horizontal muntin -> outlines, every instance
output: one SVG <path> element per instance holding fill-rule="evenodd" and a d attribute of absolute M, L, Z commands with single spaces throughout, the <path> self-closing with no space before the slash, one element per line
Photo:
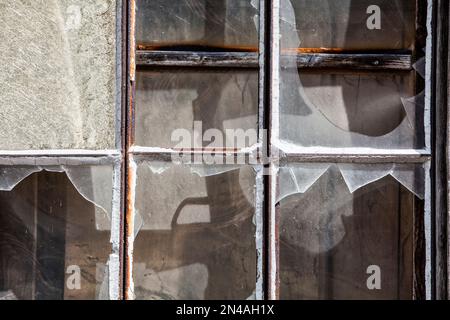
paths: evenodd
<path fill-rule="evenodd" d="M 413 57 L 409 54 L 403 54 L 391 53 L 387 54 L 379 53 L 291 53 L 281 54 L 280 63 L 281 66 L 288 66 L 291 62 L 293 56 L 296 56 L 297 67 L 301 69 L 312 68 L 350 69 L 355 70 L 378 70 L 409 71 L 413 69 Z M 216 52 L 168 51 L 140 51 L 138 50 L 136 54 L 136 63 L 138 67 L 201 67 L 224 68 L 238 68 L 255 69 L 259 68 L 259 54 L 256 52 Z"/>

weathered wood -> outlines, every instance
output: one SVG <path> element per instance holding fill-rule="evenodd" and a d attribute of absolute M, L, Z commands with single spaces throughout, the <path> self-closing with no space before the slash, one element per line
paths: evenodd
<path fill-rule="evenodd" d="M 431 160 L 431 156 L 425 153 L 425 150 L 423 154 L 395 154 L 394 152 L 391 154 L 355 154 L 318 154 L 306 153 L 302 154 L 296 153 L 292 153 L 285 155 L 281 158 L 281 164 L 292 163 L 308 163 L 312 162 L 325 163 L 368 163 L 372 164 L 383 163 L 422 163 Z"/>
<path fill-rule="evenodd" d="M 449 25 L 448 19 L 449 11 L 449 0 L 438 0 L 437 7 L 435 37 L 435 60 L 432 65 L 435 72 L 433 78 L 435 82 L 433 94 L 434 114 L 433 118 L 434 126 L 433 138 L 432 140 L 434 153 L 433 170 L 433 212 L 435 213 L 434 222 L 435 233 L 434 237 L 435 249 L 435 263 L 434 267 L 435 277 L 435 298 L 441 300 L 446 300 L 448 296 L 448 243 L 447 239 L 448 235 L 448 156 L 447 151 L 448 137 L 447 133 L 448 121 L 448 71 L 449 55 L 448 57 Z"/>
<path fill-rule="evenodd" d="M 427 249 L 425 235 L 425 226 L 423 222 L 425 219 L 424 211 L 425 212 L 424 202 L 416 199 L 413 206 L 413 221 L 414 229 L 413 240 L 414 244 L 413 255 L 414 259 L 413 266 L 414 271 L 413 280 L 413 300 L 426 300 L 426 251 Z"/>
<path fill-rule="evenodd" d="M 356 70 L 402 70 L 407 71 L 412 69 L 412 59 L 411 55 L 405 54 L 343 54 L 321 53 L 314 54 L 297 54 L 297 64 L 299 68 L 335 68 L 340 69 L 342 68 Z M 288 56 L 281 56 L 281 62 L 283 65 L 283 59 L 288 59 Z"/>
<path fill-rule="evenodd" d="M 193 52 L 171 51 L 138 51 L 136 56 L 137 66 L 153 66 L 176 67 L 223 67 L 254 68 L 258 68 L 258 54 L 253 52 Z"/>
<path fill-rule="evenodd" d="M 224 67 L 229 68 L 259 68 L 259 57 L 257 52 L 194 52 L 172 51 L 137 51 L 136 58 L 137 65 L 141 67 L 213 67 L 220 68 Z M 407 71 L 412 69 L 412 56 L 408 54 L 353 54 L 331 53 L 297 53 L 296 58 L 298 68 L 324 68 L 362 70 L 394 70 Z M 293 54 L 284 54 L 281 58 L 281 66 L 288 66 L 293 58 Z"/>

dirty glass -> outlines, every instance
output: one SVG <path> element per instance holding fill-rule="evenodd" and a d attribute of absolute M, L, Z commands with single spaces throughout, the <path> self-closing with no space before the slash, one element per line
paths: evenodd
<path fill-rule="evenodd" d="M 423 48 L 412 48 L 416 26 L 415 19 L 415 1 L 298 1 L 282 0 L 280 11 L 280 55 L 280 96 L 278 126 L 279 136 L 274 137 L 276 143 L 280 143 L 284 150 L 306 147 L 394 149 L 424 149 L 426 144 L 425 138 L 429 124 L 425 120 L 429 111 L 426 107 L 424 93 L 425 59 L 421 58 Z M 360 50 L 361 54 L 375 53 L 378 48 L 390 53 L 393 49 L 415 49 L 418 61 L 408 70 L 391 72 L 379 70 L 370 72 L 357 70 L 310 70 L 300 69 L 297 64 L 298 48 L 314 47 L 315 52 L 327 51 L 326 48 L 337 48 L 334 53 L 348 52 L 348 50 Z M 371 15 L 366 13 L 366 9 L 373 5 L 381 10 L 381 30 L 367 28 L 366 21 Z M 336 62 L 344 58 L 336 56 Z"/>
<path fill-rule="evenodd" d="M 296 33 L 301 42 L 285 49 L 297 49 L 317 51 L 330 50 L 343 51 L 366 50 L 404 50 L 413 49 L 416 35 L 416 0 L 281 0 L 282 28 L 289 29 Z"/>
<path fill-rule="evenodd" d="M 111 251 L 111 221 L 113 178 L 113 170 L 111 166 L 79 167 L 56 166 L 52 167 L 6 167 L 0 167 L 0 300 L 51 300 L 110 299 L 109 262 Z"/>
<path fill-rule="evenodd" d="M 280 224 L 280 287 L 281 299 L 413 299 L 414 267 L 421 268 L 421 259 L 414 255 L 414 241 L 421 241 L 422 233 L 415 230 L 414 223 L 423 219 L 424 177 L 424 169 L 422 165 L 373 164 L 369 165 L 343 164 L 293 164 L 280 168 L 279 178 L 280 192 L 279 196 Z"/>
<path fill-rule="evenodd" d="M 147 70 L 138 72 L 137 77 L 135 122 L 136 122 L 135 144 L 139 146 L 167 148 L 199 148 L 211 146 L 217 148 L 225 148 L 229 147 L 244 148 L 256 144 L 258 123 L 258 72 L 249 70 L 225 70 L 221 71 L 197 70 L 179 70 L 153 71 Z M 234 139 L 235 130 L 242 130 L 248 138 L 244 141 L 240 142 Z M 232 136 L 227 139 L 227 130 Z"/>
<path fill-rule="evenodd" d="M 141 161 L 137 167 L 135 234 L 133 262 L 134 293 L 137 299 L 153 300 L 158 299 L 170 300 L 175 299 L 255 299 L 255 294 L 257 273 L 256 268 L 257 253 L 255 235 L 256 228 L 254 223 L 255 207 L 255 173 L 251 167 L 218 167 L 186 165 Z"/>
<path fill-rule="evenodd" d="M 111 149 L 115 147 L 116 71 L 116 0 L 60 0 L 14 1 L 0 0 L 0 84 L 0 149 L 8 150 L 29 149 Z"/>
<path fill-rule="evenodd" d="M 194 50 L 200 48 L 217 48 L 235 51 L 257 51 L 258 45 L 258 7 L 259 0 L 181 0 L 177 1 L 155 0 L 136 0 L 137 9 L 136 18 L 136 39 L 139 49 L 163 49 Z"/>
<path fill-rule="evenodd" d="M 295 68 L 283 72 L 281 76 L 280 121 L 280 140 L 291 145 L 306 147 L 369 147 L 383 149 L 419 149 L 424 147 L 424 98 L 423 94 L 415 96 L 416 80 L 415 74 L 411 72 L 396 74 L 345 72 L 329 72 L 325 73 L 300 71 Z"/>

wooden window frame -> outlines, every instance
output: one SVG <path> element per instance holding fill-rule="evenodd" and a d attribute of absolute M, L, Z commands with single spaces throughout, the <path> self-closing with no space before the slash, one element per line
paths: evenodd
<path fill-rule="evenodd" d="M 136 50 L 135 35 L 135 0 L 128 0 L 123 3 L 124 18 L 127 22 L 123 28 L 124 41 L 123 50 L 127 53 L 123 60 L 123 68 L 127 70 L 123 80 L 124 97 L 122 114 L 123 158 L 123 195 L 122 200 L 123 212 L 123 298 L 133 299 L 132 262 L 134 227 L 134 156 L 144 156 L 150 159 L 167 159 L 171 153 L 161 153 L 157 148 L 134 147 L 134 131 L 136 68 L 140 66 L 174 68 L 242 68 L 259 70 L 259 142 L 258 157 L 265 160 L 265 169 L 275 174 L 279 159 L 278 150 L 271 144 L 273 136 L 277 137 L 277 113 L 275 109 L 279 101 L 279 73 L 280 57 L 273 53 L 280 50 L 278 41 L 273 41 L 279 33 L 279 16 L 280 0 L 260 1 L 259 53 L 234 52 L 190 54 L 185 52 L 145 51 Z M 428 27 L 431 34 L 428 38 L 428 70 L 426 82 L 429 105 L 431 112 L 431 131 L 427 133 L 428 147 L 423 150 L 379 150 L 375 153 L 358 152 L 356 148 L 346 148 L 345 152 L 337 153 L 332 151 L 321 154 L 309 152 L 309 148 L 300 148 L 292 152 L 283 150 L 288 160 L 294 162 L 416 163 L 430 164 L 429 194 L 426 200 L 427 207 L 423 227 L 427 243 L 418 244 L 418 250 L 422 250 L 426 261 L 425 270 L 420 270 L 425 287 L 413 297 L 419 299 L 447 299 L 449 295 L 448 267 L 450 260 L 448 254 L 449 214 L 448 201 L 448 126 L 449 86 L 448 71 L 450 64 L 448 50 L 449 0 L 423 0 L 428 2 Z M 257 213 L 259 232 L 264 232 L 263 241 L 256 246 L 263 251 L 258 270 L 263 275 L 257 285 L 257 298 L 275 300 L 279 298 L 278 238 L 279 210 L 275 198 L 278 183 L 274 175 L 258 175 L 257 191 L 264 199 Z M 411 54 L 380 54 L 302 53 L 296 58 L 299 69 L 320 68 L 345 68 L 355 70 L 382 70 L 399 71 L 412 69 L 414 58 Z M 269 129 L 269 142 L 265 145 L 263 133 L 264 129 Z"/>

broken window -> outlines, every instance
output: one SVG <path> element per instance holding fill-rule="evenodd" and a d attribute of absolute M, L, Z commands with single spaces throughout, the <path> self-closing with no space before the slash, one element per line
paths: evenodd
<path fill-rule="evenodd" d="M 414 261 L 423 261 L 420 251 L 416 253 L 414 243 L 423 242 L 421 231 L 416 229 L 420 224 L 413 225 L 423 220 L 424 208 L 424 167 L 420 165 L 405 165 L 383 164 L 368 165 L 362 164 L 308 164 L 294 165 L 290 164 L 280 168 L 280 194 L 279 198 L 280 228 L 280 299 L 411 299 L 414 294 L 414 284 L 422 282 L 413 271 L 414 267 L 423 269 L 423 265 L 416 265 Z M 367 280 L 373 267 L 381 271 L 379 287 L 369 290 L 368 285 L 379 286 Z"/>
<path fill-rule="evenodd" d="M 141 299 L 261 299 L 262 273 L 261 204 L 262 179 L 260 169 L 251 166 L 248 158 L 258 143 L 260 86 L 258 73 L 259 19 L 259 1 L 214 1 L 206 0 L 167 2 L 143 0 L 131 5 L 131 12 L 136 14 L 135 37 L 131 47 L 136 49 L 136 82 L 132 84 L 133 94 L 129 148 L 130 153 L 128 186 L 133 199 L 129 206 L 127 233 L 128 261 L 133 263 L 128 271 L 127 297 Z M 247 161 L 238 165 L 232 159 L 243 154 Z M 201 161 L 183 161 L 191 156 L 200 157 Z M 173 161 L 179 153 L 181 161 Z"/>
<path fill-rule="evenodd" d="M 80 164 L 78 160 L 72 160 L 62 165 L 56 160 L 40 161 L 42 165 L 27 165 L 25 160 L 16 159 L 17 165 L 0 165 L 0 242 L 1 250 L 0 291 L 3 298 L 27 300 L 94 299 L 109 299 L 118 293 L 110 293 L 110 274 L 116 278 L 115 272 L 110 273 L 110 268 L 117 268 L 118 256 L 113 254 L 112 245 L 112 216 L 117 214 L 113 205 L 114 175 L 114 165 L 105 163 L 93 165 Z"/>
<path fill-rule="evenodd" d="M 134 292 L 137 299 L 244 299 L 255 298 L 257 267 L 256 259 L 255 193 L 256 173 L 251 167 L 238 168 L 190 166 L 144 161 L 138 161 L 136 177 L 135 219 L 134 224 L 135 235 L 133 260 Z"/>
<path fill-rule="evenodd" d="M 0 18 L 2 55 L 0 66 L 0 206 L 0 299 L 415 299 L 432 298 L 436 287 L 434 243 L 438 236 L 434 229 L 433 145 L 430 140 L 436 130 L 432 125 L 432 44 L 433 8 L 431 0 L 314 0 L 177 0 L 101 0 L 97 1 L 57 0 L 1 4 Z"/>
<path fill-rule="evenodd" d="M 315 2 L 280 0 L 272 7 L 273 52 L 271 130 L 273 144 L 269 154 L 276 160 L 272 165 L 271 193 L 275 193 L 271 201 L 270 230 L 272 234 L 269 264 L 270 275 L 269 294 L 270 298 L 295 299 L 408 299 L 430 297 L 430 283 L 425 271 L 430 265 L 423 245 L 429 235 L 423 226 L 430 223 L 429 217 L 430 119 L 430 107 L 425 98 L 426 86 L 426 1 L 319 1 Z"/>
<path fill-rule="evenodd" d="M 406 299 L 430 297 L 429 263 L 430 183 L 430 105 L 426 97 L 429 86 L 429 21 L 431 10 L 427 1 L 400 0 L 396 1 L 310 1 L 202 0 L 169 2 L 139 0 L 131 3 L 131 42 L 129 136 L 128 189 L 131 195 L 127 220 L 127 297 L 141 299 L 233 299 L 237 298 L 306 299 Z M 233 130 L 240 130 L 241 148 L 229 143 L 234 139 Z M 236 167 L 236 159 L 245 160 Z"/>
<path fill-rule="evenodd" d="M 0 157 L 0 300 L 69 300 L 116 299 L 120 297 L 121 251 L 120 236 L 121 185 L 120 132 L 121 84 L 122 0 L 83 1 L 73 0 L 55 0 L 51 1 L 2 1 L 0 5 L 0 52 Z"/>
<path fill-rule="evenodd" d="M 374 3 L 343 1 L 323 1 L 309 5 L 301 1 L 282 0 L 280 10 L 280 71 L 279 138 L 282 149 L 289 146 L 304 147 L 397 149 L 425 149 L 425 135 L 429 124 L 424 122 L 428 112 L 424 99 L 424 43 L 414 31 L 416 1 L 378 1 Z M 325 56 L 329 61 L 328 70 L 324 72 L 319 61 L 313 71 L 305 71 L 298 63 L 302 52 L 309 49 L 315 52 L 310 55 L 318 60 Z M 373 66 L 355 65 L 353 72 L 351 66 L 338 66 L 344 61 L 352 59 L 361 60 Z M 317 28 L 317 32 L 330 39 L 321 39 L 319 44 L 312 40 L 308 28 Z M 370 26 L 372 19 L 384 25 Z M 307 20 L 319 16 L 317 24 Z M 310 10 L 324 9 L 312 16 Z M 391 58 L 391 65 L 383 60 Z M 327 54 L 331 52 L 338 52 L 341 54 Z M 314 43 L 317 47 L 311 48 Z"/>

